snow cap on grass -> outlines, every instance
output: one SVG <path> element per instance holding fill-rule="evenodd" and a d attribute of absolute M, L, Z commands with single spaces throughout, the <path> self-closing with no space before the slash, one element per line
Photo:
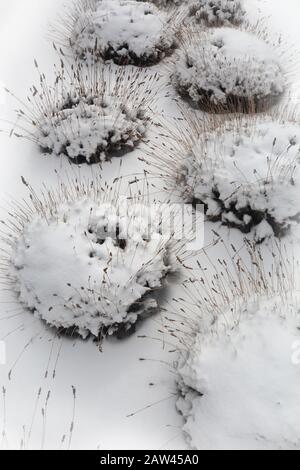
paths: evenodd
<path fill-rule="evenodd" d="M 182 345 L 187 339 L 188 347 L 181 357 L 178 368 L 180 397 L 177 405 L 186 420 L 184 431 L 191 446 L 199 450 L 291 450 L 299 448 L 300 425 L 299 418 L 300 406 L 298 390 L 300 386 L 299 363 L 300 326 L 299 289 L 295 280 L 295 271 L 300 267 L 288 262 L 288 254 L 283 250 L 274 250 L 271 263 L 262 260 L 262 254 L 249 245 L 250 264 L 245 255 L 232 254 L 232 263 L 220 259 L 210 276 L 203 263 L 199 264 L 200 270 L 186 286 L 186 301 L 180 301 L 181 321 L 186 330 L 194 313 L 194 324 L 189 338 L 182 332 Z M 181 316 L 187 315 L 187 324 Z"/>
<path fill-rule="evenodd" d="M 280 237 L 284 235 L 299 222 L 300 212 L 299 198 L 300 190 L 300 155 L 299 124 L 292 119 L 293 113 L 288 116 L 289 120 L 281 119 L 281 112 L 270 115 L 256 115 L 246 119 L 243 115 L 232 116 L 230 120 L 218 117 L 200 123 L 196 114 L 188 111 L 186 124 L 181 120 L 167 132 L 160 132 L 156 140 L 148 144 L 148 160 L 159 172 L 160 177 L 165 180 L 167 190 L 175 193 L 187 203 L 204 205 L 207 218 L 212 221 L 220 221 L 225 225 L 239 229 L 244 233 L 255 231 L 256 240 L 260 242 L 273 235 Z M 163 145 L 159 144 L 163 137 Z"/>
<path fill-rule="evenodd" d="M 198 33 L 190 33 L 183 48 L 178 55 L 178 59 L 175 63 L 173 77 L 173 82 L 176 89 L 194 105 L 211 112 L 235 111 L 250 113 L 265 110 L 279 98 L 285 90 L 287 80 L 281 62 L 280 54 L 276 49 L 250 31 L 241 31 L 237 29 L 224 27 Z"/>
<path fill-rule="evenodd" d="M 202 22 L 210 26 L 222 26 L 226 25 L 229 26 L 233 24 L 237 25 L 241 23 L 245 15 L 245 11 L 243 5 L 243 0 L 192 0 L 190 7 L 190 16 L 197 21 Z"/>
<path fill-rule="evenodd" d="M 7 233 L 5 237 L 10 253 L 2 262 L 6 269 L 7 280 L 21 303 L 34 314 L 59 331 L 86 337 L 90 335 L 100 339 L 107 334 L 121 336 L 130 332 L 138 320 L 158 308 L 156 292 L 161 289 L 168 274 L 178 269 L 184 250 L 184 241 L 175 239 L 174 233 L 162 233 L 162 205 L 149 205 L 147 198 L 141 195 L 123 198 L 119 194 L 119 181 L 110 187 L 95 175 L 92 180 L 74 179 L 66 185 L 61 183 L 56 190 L 46 188 L 40 196 L 30 187 L 30 199 L 23 205 L 13 206 L 10 219 L 2 224 Z"/>
<path fill-rule="evenodd" d="M 61 67 L 57 72 L 54 86 L 49 86 L 43 73 L 40 73 L 40 86 L 38 90 L 34 85 L 30 90 L 29 103 L 18 112 L 18 126 L 24 133 L 15 135 L 30 139 L 38 145 L 43 152 L 50 153 L 59 156 L 66 156 L 74 163 L 98 163 L 134 150 L 145 134 L 149 120 L 149 108 L 153 102 L 155 86 L 158 79 L 157 74 L 146 74 L 143 69 L 107 68 L 99 64 L 92 67 L 84 63 L 76 63 L 70 67 L 62 59 Z"/>
<path fill-rule="evenodd" d="M 181 5 L 186 3 L 187 0 L 149 0 L 149 2 L 151 2 L 158 6 L 158 7 L 169 8 L 177 7 Z M 142 0 L 137 0 L 140 1 L 144 1 Z"/>
<path fill-rule="evenodd" d="M 167 55 L 172 53 L 176 44 L 176 22 L 168 13 L 161 11 L 152 3 L 127 0 L 80 0 L 79 4 L 75 4 L 69 19 L 62 25 L 64 30 L 65 42 L 70 46 L 76 55 L 86 60 L 91 52 L 103 60 L 113 60 L 116 64 L 125 65 L 149 66 L 157 63 Z"/>
<path fill-rule="evenodd" d="M 258 117 L 253 120 L 239 119 L 226 123 L 220 133 L 212 133 L 207 135 L 204 142 L 200 140 L 183 162 L 180 172 L 180 181 L 183 186 L 183 193 L 190 196 L 193 201 L 205 205 L 207 217 L 213 220 L 221 220 L 224 224 L 235 227 L 247 233 L 255 226 L 258 230 L 257 237 L 259 241 L 274 232 L 276 236 L 283 236 L 291 225 L 298 222 L 300 214 L 299 202 L 300 180 L 300 154 L 299 125 L 287 122 L 282 123 L 266 117 Z"/>

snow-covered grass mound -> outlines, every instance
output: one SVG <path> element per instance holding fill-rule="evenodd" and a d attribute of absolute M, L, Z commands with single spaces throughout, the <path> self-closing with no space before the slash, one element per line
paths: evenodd
<path fill-rule="evenodd" d="M 120 156 L 135 149 L 145 134 L 148 126 L 149 118 L 149 107 L 154 97 L 154 86 L 159 77 L 155 74 L 147 74 L 139 69 L 107 68 L 97 65 L 92 69 L 86 64 L 78 63 L 66 72 L 66 64 L 57 74 L 54 86 L 49 86 L 46 81 L 44 75 L 40 72 L 40 90 L 33 86 L 29 98 L 30 106 L 18 112 L 18 127 L 25 132 L 21 137 L 25 137 L 36 143 L 44 152 L 67 157 L 74 163 L 80 164 L 85 163 L 91 164 L 109 160 L 114 156 Z"/>
<path fill-rule="evenodd" d="M 178 369 L 180 398 L 177 405 L 185 420 L 184 431 L 191 447 L 200 450 L 297 450 L 300 445 L 300 404 L 298 391 L 300 386 L 299 361 L 300 328 L 299 293 L 295 286 L 295 266 L 289 265 L 285 255 L 274 254 L 273 269 L 269 269 L 261 254 L 252 252 L 252 267 L 235 253 L 232 259 L 235 272 L 231 271 L 231 265 L 220 261 L 215 267 L 215 272 L 209 283 L 207 271 L 202 268 L 200 274 L 187 287 L 186 301 L 181 303 L 181 316 L 184 311 L 190 323 L 193 310 L 196 322 L 191 333 L 192 341 L 186 353 L 182 354 Z"/>
<path fill-rule="evenodd" d="M 176 29 L 174 23 L 166 12 L 161 11 L 153 4 L 146 2 L 138 2 L 130 0 L 81 0 L 74 8 L 71 18 L 74 18 L 66 25 L 67 41 L 71 46 L 76 55 L 83 59 L 87 58 L 91 52 L 103 60 L 113 60 L 116 64 L 125 65 L 149 66 L 157 63 L 165 57 L 173 52 L 176 42 Z"/>
<path fill-rule="evenodd" d="M 280 236 L 284 235 L 291 225 L 299 221 L 300 157 L 299 125 L 292 123 L 282 123 L 274 120 L 269 117 L 258 117 L 253 120 L 237 119 L 224 124 L 224 129 L 206 135 L 205 140 L 201 139 L 182 162 L 177 183 L 182 185 L 182 194 L 194 204 L 204 204 L 207 217 L 211 220 L 220 220 L 226 225 L 238 228 L 247 234 L 255 226 L 257 240 L 259 241 L 271 235 Z"/>
<path fill-rule="evenodd" d="M 93 163 L 108 159 L 113 153 L 117 153 L 123 147 L 127 147 L 127 151 L 134 148 L 135 144 L 139 141 L 145 130 L 145 123 L 143 117 L 143 112 L 132 113 L 125 106 L 120 106 L 120 100 L 116 104 L 111 96 L 104 99 L 94 96 L 87 96 L 77 100 L 76 98 L 67 102 L 55 114 L 55 118 L 50 122 L 46 119 L 40 123 L 42 131 L 38 141 L 39 146 L 46 152 L 54 153 L 58 155 L 65 154 L 75 163 L 82 163 L 84 162 Z M 73 128 L 78 129 L 78 137 L 73 140 L 71 133 Z M 66 128 L 70 130 L 70 134 L 66 134 Z"/>
<path fill-rule="evenodd" d="M 158 6 L 158 7 L 169 8 L 176 7 L 186 3 L 186 0 L 149 0 L 149 2 L 151 2 Z M 137 0 L 140 1 L 144 1 L 142 0 Z"/>
<path fill-rule="evenodd" d="M 225 27 L 214 29 L 197 34 L 191 34 L 190 41 L 180 52 L 174 68 L 173 79 L 174 84 L 179 93 L 185 97 L 194 105 L 208 111 L 221 112 L 227 111 L 252 113 L 266 109 L 284 93 L 286 85 L 286 79 L 279 55 L 276 50 L 260 38 L 250 32 Z"/>
<path fill-rule="evenodd" d="M 228 327 L 220 333 L 198 334 L 193 347 L 186 363 L 180 371 L 183 380 L 182 391 L 183 398 L 179 400 L 178 407 L 186 419 L 184 430 L 192 447 L 201 450 L 207 449 L 246 450 L 298 450 L 300 445 L 300 424 L 299 420 L 300 404 L 298 391 L 300 386 L 299 364 L 295 365 L 292 361 L 292 347 L 300 342 L 300 319 L 298 307 L 275 298 L 245 305 L 241 311 L 241 319 L 239 324 L 232 328 Z M 217 323 L 214 328 L 222 328 Z"/>
<path fill-rule="evenodd" d="M 245 13 L 242 0 L 192 0 L 192 3 L 190 7 L 190 16 L 196 19 L 196 21 L 203 22 L 210 26 L 229 26 L 233 24 L 236 25 L 240 24 L 243 20 Z"/>
<path fill-rule="evenodd" d="M 107 334 L 122 336 L 132 331 L 137 321 L 157 309 L 156 292 L 161 289 L 168 274 L 176 269 L 183 245 L 175 240 L 173 234 L 162 234 L 162 215 L 160 206 L 148 205 L 142 196 L 122 199 L 118 194 L 118 181 L 110 188 L 95 176 L 92 181 L 75 179 L 68 184 L 61 184 L 57 190 L 46 189 L 40 196 L 30 187 L 30 199 L 22 206 L 11 212 L 11 219 L 1 225 L 9 230 L 6 236 L 10 254 L 2 261 L 11 287 L 22 304 L 34 314 L 59 331 L 86 337 L 90 335 L 100 339 Z"/>
<path fill-rule="evenodd" d="M 153 167 L 157 169 L 159 178 L 164 180 L 166 189 L 171 193 L 175 193 L 187 203 L 204 206 L 207 219 L 214 222 L 220 221 L 225 225 L 239 229 L 244 233 L 253 232 L 258 243 L 271 236 L 282 237 L 294 226 L 298 224 L 300 216 L 299 203 L 300 179 L 300 153 L 299 126 L 291 113 L 287 120 L 282 119 L 281 115 L 259 115 L 247 118 L 242 115 L 233 116 L 229 119 L 213 119 L 208 123 L 199 123 L 196 114 L 189 112 L 185 115 L 187 122 L 180 120 L 180 128 L 173 126 L 167 132 L 159 133 L 157 139 L 148 145 L 147 159 Z"/>

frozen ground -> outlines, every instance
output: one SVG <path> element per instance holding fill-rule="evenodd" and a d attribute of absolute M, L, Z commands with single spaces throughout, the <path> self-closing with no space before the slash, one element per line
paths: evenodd
<path fill-rule="evenodd" d="M 159 336 L 160 319 L 159 315 L 144 322 L 137 334 L 121 342 L 110 340 L 105 343 L 103 353 L 99 352 L 92 342 L 56 338 L 44 325 L 22 310 L 18 304 L 9 303 L 9 298 L 3 292 L 0 302 L 0 340 L 5 341 L 7 352 L 7 364 L 0 366 L 1 403 L 0 412 L 0 433 L 2 426 L 4 431 L 0 439 L 1 448 L 28 448 L 117 449 L 187 449 L 182 431 L 183 419 L 176 413 L 175 378 L 171 363 L 175 357 L 167 351 L 172 348 L 152 339 Z M 24 99 L 28 89 L 38 78 L 33 63 L 33 57 L 37 59 L 42 70 L 51 75 L 55 54 L 46 36 L 48 25 L 62 8 L 62 0 L 2 0 L 0 7 L 0 82 Z M 65 169 L 71 169 L 65 160 L 60 161 L 50 156 L 42 157 L 32 144 L 0 134 L 1 165 L 0 170 L 0 183 L 1 217 L 5 215 L 9 199 L 23 197 L 25 189 L 21 182 L 21 175 L 38 187 L 44 182 L 56 182 L 55 168 L 63 174 Z M 281 32 L 291 48 L 300 44 L 299 21 L 300 6 L 298 0 L 286 0 L 283 5 L 280 0 L 246 0 L 248 11 L 252 18 L 266 16 L 269 31 L 277 33 Z M 127 174 L 141 172 L 144 166 L 136 159 L 141 151 L 137 150 L 124 158 L 123 173 Z M 15 104 L 1 96 L 0 114 L 2 118 L 13 119 L 12 108 Z M 111 181 L 119 171 L 119 160 L 104 165 L 104 176 Z M 222 229 L 222 235 L 239 246 L 243 242 L 237 231 Z M 218 230 L 220 226 L 208 224 L 206 228 L 206 242 L 210 243 L 210 227 Z M 173 107 L 165 98 L 160 106 L 170 113 Z M 170 298 L 180 292 L 173 284 L 169 294 Z M 293 78 L 296 85 L 300 82 L 300 73 Z M 90 170 L 82 166 L 82 172 L 89 174 Z M 297 67 L 300 72 L 300 52 Z"/>

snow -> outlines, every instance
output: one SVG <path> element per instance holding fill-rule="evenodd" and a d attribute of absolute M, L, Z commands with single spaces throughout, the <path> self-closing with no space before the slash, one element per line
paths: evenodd
<path fill-rule="evenodd" d="M 176 410 L 175 404 L 178 398 L 174 370 L 177 359 L 174 342 L 161 341 L 160 329 L 164 328 L 160 312 L 138 324 L 138 332 L 121 341 L 108 336 L 101 354 L 93 341 L 61 336 L 29 312 L 4 288 L 1 292 L 0 341 L 4 341 L 7 358 L 6 364 L 0 366 L 1 389 L 0 394 L 1 448 L 50 449 L 147 449 L 176 450 L 190 448 L 183 433 L 184 419 Z M 49 83 L 53 82 L 53 63 L 58 59 L 46 37 L 49 25 L 54 23 L 58 14 L 63 15 L 61 0 L 3 0 L 0 5 L 0 33 L 1 83 L 25 100 L 28 88 L 36 81 L 36 72 L 32 62 L 35 56 Z M 55 158 L 51 155 L 41 155 L 37 147 L 30 142 L 13 138 L 2 132 L 0 138 L 2 165 L 0 169 L 1 219 L 7 218 L 7 209 L 13 199 L 17 204 L 27 195 L 27 188 L 21 184 L 20 175 L 24 176 L 37 190 L 45 182 L 47 187 L 57 186 L 57 181 L 66 182 L 75 171 L 66 158 Z M 296 58 L 299 39 L 299 0 L 286 0 L 284 7 L 279 0 L 246 0 L 247 19 L 255 24 L 258 19 L 265 18 L 268 33 L 277 37 L 280 32 Z M 129 176 L 130 181 L 149 171 L 142 145 L 123 157 L 103 163 L 101 174 L 109 183 L 120 174 Z M 205 243 L 213 246 L 210 252 L 212 264 L 207 264 L 207 273 L 213 273 L 219 258 L 231 262 L 224 247 L 214 245 L 215 231 L 230 244 L 234 244 L 239 252 L 244 243 L 241 231 L 217 223 L 205 222 Z M 182 104 L 174 91 L 161 84 L 161 95 L 155 112 L 162 118 L 164 114 L 177 117 L 177 103 Z M 163 294 L 162 301 L 183 296 L 181 284 L 174 278 Z M 6 101 L 0 104 L 0 117 L 15 123 L 12 100 L 6 96 Z M 148 173 L 148 186 L 155 197 L 159 198 L 157 187 L 162 182 Z M 83 165 L 75 169 L 89 179 L 94 178 L 95 166 Z M 260 247 L 265 261 L 271 258 L 271 240 L 266 240 Z M 294 253 L 299 255 L 299 244 L 295 244 L 294 233 L 284 238 L 284 244 L 292 244 Z M 293 80 L 294 91 L 298 92 L 300 70 L 296 70 Z M 151 71 L 158 71 L 168 79 L 168 72 L 160 65 L 152 67 Z M 291 108 L 298 101 L 298 93 L 290 96 Z M 229 432 L 226 428 L 221 439 L 225 446 Z M 231 401 L 228 413 L 234 414 L 236 404 Z M 76 388 L 75 411 L 73 415 L 74 400 L 72 385 Z M 207 117 L 198 110 L 197 115 L 200 121 Z M 198 261 L 195 255 L 190 263 Z"/>
<path fill-rule="evenodd" d="M 173 270 L 172 261 L 172 239 L 167 239 L 161 234 L 160 221 L 161 213 L 143 204 L 142 198 L 138 208 L 138 200 L 130 206 L 120 202 L 106 202 L 102 195 L 90 199 L 91 188 L 82 186 L 81 192 L 88 195 L 80 199 L 80 195 L 52 207 L 51 198 L 24 223 L 20 235 L 15 239 L 11 259 L 12 267 L 9 271 L 15 289 L 22 304 L 59 331 L 68 330 L 85 338 L 90 334 L 98 338 L 108 334 L 128 332 L 141 316 L 157 309 L 158 305 L 153 293 L 162 287 L 163 279 Z"/>
<path fill-rule="evenodd" d="M 21 102 L 22 108 L 17 111 L 17 121 L 13 124 L 14 134 L 32 140 L 45 153 L 49 153 L 58 156 L 66 156 L 74 163 L 97 163 L 109 160 L 113 157 L 130 152 L 138 145 L 146 133 L 150 115 L 149 107 L 155 100 L 157 74 L 146 73 L 139 69 L 129 71 L 121 68 L 105 67 L 96 63 L 91 74 L 89 65 L 76 63 L 72 66 L 64 62 L 64 56 L 60 55 L 61 68 L 55 72 L 56 78 L 53 85 L 48 84 L 40 71 L 40 87 L 32 86 L 28 99 L 31 107 Z M 8 90 L 15 100 L 20 101 Z M 43 96 L 49 97 L 46 101 Z"/>
<path fill-rule="evenodd" d="M 210 26 L 215 26 L 236 24 L 240 24 L 243 20 L 245 15 L 245 11 L 243 5 L 243 1 L 239 0 L 192 0 L 190 8 L 190 14 L 197 21 L 203 22 Z"/>
<path fill-rule="evenodd" d="M 156 5 L 160 7 L 167 8 L 173 8 L 181 5 L 185 3 L 187 1 L 185 0 L 148 0 L 150 1 Z M 144 1 L 142 0 L 137 0 L 140 1 Z"/>
<path fill-rule="evenodd" d="M 240 306 L 234 323 L 230 321 L 231 315 L 223 312 L 228 322 L 225 326 L 221 316 L 209 334 L 198 333 L 185 363 L 180 369 L 182 399 L 179 399 L 178 406 L 186 420 L 184 430 L 192 447 L 199 450 L 297 450 L 300 445 L 300 424 L 299 419 L 300 405 L 298 393 L 300 382 L 298 365 L 292 359 L 293 347 L 300 342 L 299 328 L 300 320 L 298 302 L 295 298 L 276 298 L 251 300 Z"/>
<path fill-rule="evenodd" d="M 89 9 L 83 8 L 78 14 L 78 18 L 75 22 L 69 39 L 75 52 L 81 57 L 85 57 L 88 51 L 96 49 L 98 54 L 105 60 L 112 59 L 115 63 L 141 65 L 150 65 L 158 62 L 166 55 L 171 53 L 175 46 L 175 33 L 174 28 L 170 22 L 166 13 L 160 11 L 156 6 L 146 2 L 137 3 L 130 0 L 102 0 L 98 2 L 93 0 Z"/>
<path fill-rule="evenodd" d="M 3 406 L 2 385 L 6 390 L 6 417 L 5 436 L 0 443 L 1 449 L 98 449 L 187 448 L 180 430 L 182 421 L 175 411 L 174 374 L 158 361 L 169 360 L 169 355 L 158 343 L 147 338 L 156 336 L 160 318 L 159 314 L 140 323 L 137 334 L 120 342 L 112 337 L 107 338 L 102 354 L 93 342 L 58 335 L 21 306 L 7 291 L 1 290 L 0 337 L 5 343 L 7 354 L 7 363 L 0 367 L 1 388 L 0 393 L 0 409 L 1 433 L 3 428 Z M 54 82 L 53 65 L 58 59 L 46 36 L 50 23 L 53 24 L 62 8 L 62 0 L 12 0 L 8 2 L 0 2 L 0 32 L 1 80 L 3 84 L 25 100 L 30 86 L 37 81 L 33 58 L 37 58 L 40 67 L 50 84 Z M 72 167 L 66 158 L 55 158 L 51 155 L 41 155 L 38 148 L 30 142 L 13 138 L 4 133 L 0 133 L 1 152 L 6 156 L 0 171 L 1 219 L 7 218 L 7 209 L 12 198 L 20 200 L 27 196 L 27 189 L 21 182 L 21 174 L 38 190 L 45 181 L 48 187 L 56 187 L 58 182 L 67 181 L 75 170 L 88 179 L 94 178 L 95 166 Z M 144 168 L 138 158 L 141 152 L 137 149 L 125 157 L 104 163 L 102 169 L 103 179 L 112 182 L 120 172 L 133 178 L 134 174 L 142 175 Z M 0 107 L 0 117 L 15 122 L 15 101 L 6 96 L 6 103 Z M 72 384 L 77 392 L 73 435 L 70 441 L 70 430 L 73 408 Z M 51 393 L 44 421 L 42 412 L 49 389 Z M 41 387 L 39 402 L 36 397 Z M 144 411 L 127 417 L 138 410 Z M 25 433 L 25 443 L 21 443 Z"/>
<path fill-rule="evenodd" d="M 124 106 L 109 97 L 103 99 L 95 97 L 82 98 L 79 102 L 72 103 L 71 107 L 58 110 L 52 120 L 42 119 L 39 123 L 41 134 L 37 136 L 37 144 L 48 152 L 52 152 L 57 155 L 66 154 L 72 161 L 81 163 L 85 161 L 90 162 L 104 161 L 111 158 L 112 153 L 121 150 L 123 146 L 132 149 L 145 133 L 145 122 L 143 118 L 143 111 L 131 112 Z"/>
<path fill-rule="evenodd" d="M 267 106 L 266 100 L 278 97 L 284 92 L 287 81 L 281 63 L 279 55 L 276 50 L 254 34 L 249 32 L 225 27 L 194 34 L 191 38 L 191 44 L 181 51 L 176 62 L 173 78 L 174 84 L 180 93 L 186 95 L 196 104 L 200 105 L 205 102 L 226 107 L 232 110 L 240 109 L 235 103 L 235 99 L 243 110 L 243 102 L 247 110 L 247 99 L 251 107 Z"/>
<path fill-rule="evenodd" d="M 207 217 L 213 220 L 222 220 L 223 223 L 240 228 L 244 232 L 248 232 L 255 226 L 260 225 L 257 229 L 257 235 L 260 241 L 270 235 L 282 236 L 299 218 L 300 157 L 299 124 L 291 122 L 280 122 L 266 116 L 248 119 L 238 118 L 227 121 L 217 134 L 218 141 L 215 133 L 208 133 L 205 137 L 201 137 L 198 142 L 186 157 L 181 157 L 181 168 L 178 169 L 177 184 L 181 185 L 181 191 L 187 201 L 196 201 L 200 204 L 205 204 Z"/>

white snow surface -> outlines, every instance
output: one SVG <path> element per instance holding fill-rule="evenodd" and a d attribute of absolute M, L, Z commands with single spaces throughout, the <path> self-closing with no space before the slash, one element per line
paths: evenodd
<path fill-rule="evenodd" d="M 81 12 L 72 32 L 71 42 L 77 54 L 81 56 L 86 55 L 86 51 L 94 50 L 97 41 L 96 48 L 103 58 L 111 58 L 117 62 L 140 64 L 148 62 L 158 62 L 166 53 L 171 52 L 175 42 L 174 29 L 168 21 L 168 15 L 160 10 L 153 4 L 146 2 L 137 2 L 129 0 L 99 0 L 92 8 Z"/>
<path fill-rule="evenodd" d="M 59 207 L 52 217 L 37 216 L 24 227 L 24 231 L 16 245 L 12 256 L 13 270 L 12 275 L 15 279 L 17 292 L 22 303 L 50 325 L 60 329 L 72 329 L 83 337 L 91 334 L 98 338 L 103 329 L 112 335 L 122 325 L 129 329 L 138 319 L 140 315 L 157 308 L 157 303 L 151 292 L 161 288 L 163 280 L 172 269 L 170 247 L 170 243 L 160 233 L 160 216 L 151 207 L 127 207 L 121 204 L 120 209 L 109 204 L 97 203 L 88 199 Z"/>
<path fill-rule="evenodd" d="M 242 305 L 238 314 L 240 318 L 232 322 L 230 312 L 224 312 L 224 316 L 213 327 L 211 332 L 199 333 L 186 361 L 180 368 L 182 398 L 178 400 L 178 407 L 186 419 L 184 430 L 192 447 L 201 450 L 294 450 L 300 447 L 300 423 L 299 419 L 300 407 L 299 397 L 300 379 L 297 351 L 300 337 L 300 317 L 297 299 L 287 299 L 273 298 L 256 300 Z"/>
<path fill-rule="evenodd" d="M 74 161 L 98 162 L 110 159 L 114 152 L 132 150 L 146 132 L 146 121 L 142 108 L 135 109 L 127 103 L 122 103 L 120 98 L 110 96 L 106 94 L 104 97 L 80 96 L 74 97 L 74 103 L 51 112 L 51 116 L 41 116 L 36 134 L 36 141 L 41 148 L 57 155 L 64 154 Z"/>
<path fill-rule="evenodd" d="M 300 166 L 300 154 L 299 125 L 291 122 L 282 123 L 266 116 L 254 118 L 250 120 L 242 118 L 227 122 L 219 133 L 217 141 L 214 132 L 200 139 L 187 158 L 182 161 L 182 166 L 179 172 L 183 195 L 188 199 L 195 199 L 207 205 L 207 217 L 217 218 L 241 227 L 253 223 L 252 213 L 257 212 L 261 213 L 263 218 L 271 218 L 277 225 L 287 228 L 299 214 Z M 270 227 L 263 221 L 264 229 L 270 232 Z M 235 216 L 241 214 L 239 218 Z"/>
<path fill-rule="evenodd" d="M 261 39 L 251 33 L 233 28 L 224 27 L 214 29 L 198 34 L 198 40 L 180 53 L 175 66 L 173 79 L 176 87 L 188 94 L 195 103 L 208 98 L 213 104 L 224 103 L 231 97 L 260 99 L 270 97 L 277 97 L 285 91 L 286 79 L 277 51 Z"/>
<path fill-rule="evenodd" d="M 190 15 L 194 17 L 198 21 L 203 21 L 210 26 L 238 24 L 242 22 L 245 16 L 245 12 L 242 0 L 192 0 L 190 8 Z"/>
<path fill-rule="evenodd" d="M 175 375 L 164 363 L 173 361 L 167 347 L 148 338 L 156 338 L 160 320 L 159 314 L 140 323 L 139 333 L 121 342 L 109 337 L 101 354 L 92 341 L 83 341 L 57 337 L 39 321 L 17 303 L 13 303 L 10 294 L 1 290 L 0 340 L 5 342 L 7 361 L 5 365 L 0 364 L 1 385 L 6 389 L 6 411 L 3 406 L 3 398 L 0 391 L 0 421 L 6 423 L 4 436 L 1 442 L 1 449 L 42 449 L 156 449 L 167 450 L 188 448 L 182 432 L 183 419 L 175 409 Z M 25 99 L 28 89 L 37 79 L 32 57 L 37 57 L 39 64 L 48 77 L 53 75 L 53 64 L 57 59 L 46 37 L 49 23 L 53 24 L 62 8 L 62 0 L 1 0 L 0 5 L 0 33 L 1 83 Z M 48 155 L 41 156 L 37 148 L 29 142 L 11 138 L 1 132 L 0 139 L 2 162 L 0 174 L 0 189 L 2 202 L 0 210 L 2 220 L 6 217 L 6 202 L 13 198 L 19 200 L 26 196 L 27 191 L 20 181 L 20 175 L 24 175 L 36 189 L 43 181 L 48 185 L 57 185 L 57 171 L 62 180 L 66 179 L 66 170 L 70 173 L 70 166 L 66 158 L 58 159 Z M 292 45 L 299 44 L 299 0 L 286 0 L 284 6 L 280 0 L 246 0 L 247 18 L 255 23 L 258 19 L 266 18 L 267 29 L 277 36 L 280 32 Z M 206 244 L 211 242 L 211 229 L 217 230 L 225 239 L 239 247 L 243 245 L 243 237 L 238 230 L 229 230 L 216 224 L 206 223 L 205 228 Z M 122 174 L 143 173 L 144 165 L 138 158 L 141 154 L 138 149 L 123 158 Z M 113 159 L 110 163 L 103 164 L 103 177 L 112 182 L 119 173 L 119 159 Z M 14 121 L 15 116 L 11 109 L 16 105 L 0 95 L 0 116 Z M 167 114 L 175 115 L 176 111 L 172 98 L 160 99 L 160 106 Z M 69 433 L 73 408 L 71 384 L 76 388 L 76 404 L 73 435 Z M 169 288 L 169 298 L 179 296 L 180 287 L 175 281 Z M 42 412 L 49 389 L 52 393 L 47 406 L 46 420 L 42 420 Z M 83 165 L 80 171 L 89 178 L 94 167 Z M 294 84 L 298 92 L 300 68 L 297 68 Z M 218 250 L 218 256 L 227 257 L 223 250 Z M 41 387 L 40 399 L 36 403 L 37 393 Z M 150 360 L 139 361 L 142 357 Z M 265 255 L 270 256 L 268 248 Z M 34 418 L 35 405 L 37 410 Z"/>

